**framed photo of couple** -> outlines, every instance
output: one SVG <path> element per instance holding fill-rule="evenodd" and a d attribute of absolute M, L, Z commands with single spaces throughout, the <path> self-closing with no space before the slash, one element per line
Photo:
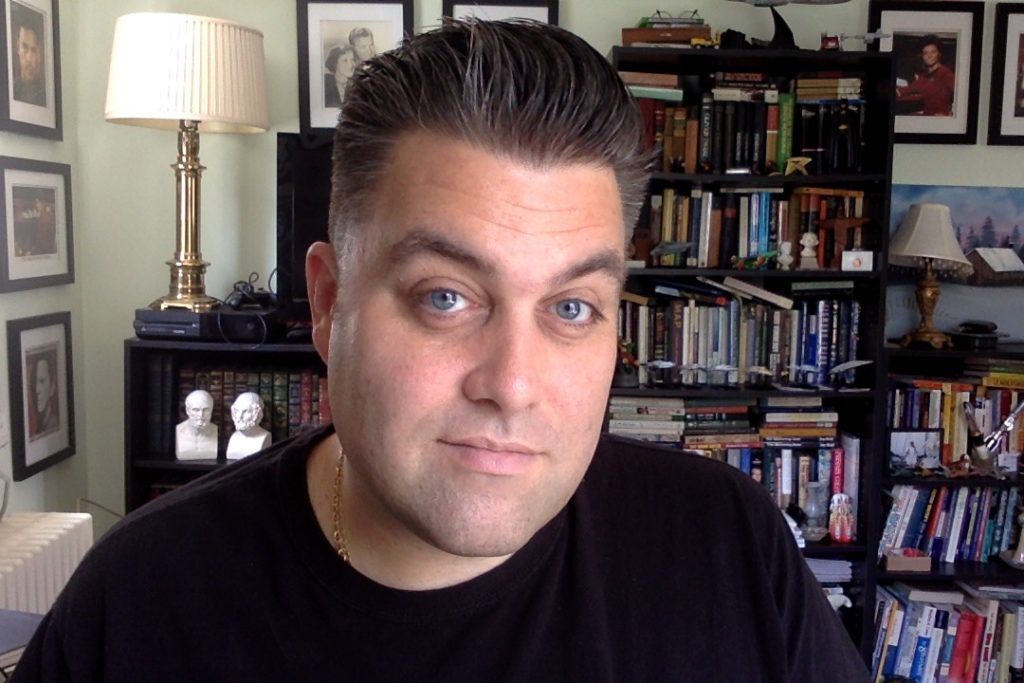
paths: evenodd
<path fill-rule="evenodd" d="M 21 481 L 74 454 L 75 443 L 70 316 L 69 311 L 7 321 L 9 392 L 11 421 L 13 480 Z"/>
<path fill-rule="evenodd" d="M 0 101 L 0 129 L 32 136 L 62 140 L 60 47 L 58 12 L 58 0 L 0 0 Z"/>
<path fill-rule="evenodd" d="M 913 0 L 870 0 L 868 29 L 882 32 L 877 49 L 893 53 L 895 66 L 895 142 L 900 143 L 971 144 L 976 143 L 984 3 L 958 0 L 927 1 Z"/>
<path fill-rule="evenodd" d="M 329 135 L 333 132 L 348 81 L 362 62 L 375 55 L 396 48 L 406 35 L 411 35 L 413 30 L 413 0 L 374 1 L 370 0 L 349 0 L 342 2 L 315 0 L 298 0 L 298 53 L 301 133 Z"/>
<path fill-rule="evenodd" d="M 455 0 L 443 0 L 442 13 L 444 17 L 463 19 L 472 17 L 485 20 L 526 19 L 532 19 L 554 25 L 558 24 L 558 0 L 521 0 L 517 2 L 510 2 L 506 0 L 476 0 L 472 2 L 459 2 Z"/>
<path fill-rule="evenodd" d="M 994 42 L 988 134 L 987 141 L 989 145 L 1024 145 L 1024 3 L 997 3 L 996 8 Z"/>

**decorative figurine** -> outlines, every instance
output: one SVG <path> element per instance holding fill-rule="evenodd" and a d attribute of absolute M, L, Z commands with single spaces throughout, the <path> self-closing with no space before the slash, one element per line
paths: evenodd
<path fill-rule="evenodd" d="M 235 429 L 228 442 L 226 454 L 227 459 L 239 459 L 257 452 L 269 446 L 271 442 L 271 433 L 259 426 L 264 412 L 262 401 L 259 395 L 254 392 L 246 392 L 238 395 L 231 408 L 231 414 Z"/>
<path fill-rule="evenodd" d="M 852 502 L 850 496 L 844 492 L 832 495 L 830 508 L 831 512 L 829 524 L 829 533 L 834 543 L 840 543 L 844 544 L 853 542 L 853 523 Z"/>
<path fill-rule="evenodd" d="M 799 270 L 816 270 L 820 268 L 817 258 L 817 253 L 816 248 L 819 242 L 818 238 L 813 232 L 804 232 L 800 239 L 800 243 L 803 248 L 800 253 L 800 259 Z"/>
<path fill-rule="evenodd" d="M 804 512 L 806 516 L 806 521 L 802 528 L 803 536 L 808 540 L 813 542 L 820 541 L 830 532 L 827 526 L 828 516 L 827 502 L 829 482 L 821 481 L 807 482 L 807 500 L 804 506 Z"/>
<path fill-rule="evenodd" d="M 783 241 L 780 245 L 780 252 L 777 258 L 777 261 L 781 270 L 789 271 L 795 259 L 796 258 L 792 255 L 793 245 L 791 241 Z"/>
<path fill-rule="evenodd" d="M 204 390 L 194 390 L 185 398 L 186 420 L 176 426 L 176 457 L 180 460 L 215 459 L 217 455 L 218 427 L 211 422 L 213 403 L 212 395 Z"/>
<path fill-rule="evenodd" d="M 790 175 L 795 174 L 808 175 L 807 166 L 812 160 L 810 157 L 804 157 L 794 156 L 787 159 L 784 175 Z"/>

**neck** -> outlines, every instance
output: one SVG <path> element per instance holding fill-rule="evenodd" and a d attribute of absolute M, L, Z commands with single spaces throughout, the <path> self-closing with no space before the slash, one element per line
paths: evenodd
<path fill-rule="evenodd" d="M 346 457 L 341 500 L 344 510 L 345 525 L 344 532 L 352 567 L 377 583 L 395 589 L 416 591 L 443 588 L 468 581 L 502 564 L 509 556 L 476 558 L 456 556 L 433 546 L 412 532 L 374 497 L 366 494 L 366 486 Z M 307 489 L 317 520 L 326 539 L 334 546 L 332 504 L 335 464 L 339 453 L 337 437 L 332 435 L 316 445 L 307 463 Z"/>

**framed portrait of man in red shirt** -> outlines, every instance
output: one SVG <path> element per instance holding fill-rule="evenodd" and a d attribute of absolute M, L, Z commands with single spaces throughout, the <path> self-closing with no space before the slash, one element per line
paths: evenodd
<path fill-rule="evenodd" d="M 878 49 L 893 54 L 895 77 L 895 141 L 902 142 L 949 144 L 972 144 L 976 142 L 978 98 L 984 4 L 957 1 L 925 2 L 898 0 L 871 0 L 869 12 L 869 28 L 882 33 Z"/>

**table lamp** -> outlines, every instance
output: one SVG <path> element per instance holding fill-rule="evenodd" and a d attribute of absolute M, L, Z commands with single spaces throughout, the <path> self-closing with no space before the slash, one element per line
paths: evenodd
<path fill-rule="evenodd" d="M 899 342 L 902 347 L 925 344 L 937 349 L 952 346 L 951 338 L 934 327 L 933 316 L 939 297 L 939 282 L 935 272 L 951 272 L 966 276 L 974 269 L 964 255 L 957 241 L 948 206 L 939 204 L 921 203 L 912 204 L 889 245 L 889 264 L 919 269 L 923 267 L 923 274 L 917 285 L 916 297 L 921 319 L 918 329 L 904 336 Z"/>
<path fill-rule="evenodd" d="M 115 26 L 104 118 L 115 123 L 177 130 L 177 161 L 174 166 L 177 190 L 176 213 L 176 250 L 171 261 L 169 293 L 153 302 L 149 307 L 163 310 L 173 308 L 202 312 L 211 310 L 220 302 L 206 294 L 204 278 L 207 265 L 200 252 L 200 177 L 204 168 L 199 161 L 199 132 L 257 133 L 268 130 L 262 32 L 221 19 L 179 14 L 145 12 L 119 16 Z"/>

